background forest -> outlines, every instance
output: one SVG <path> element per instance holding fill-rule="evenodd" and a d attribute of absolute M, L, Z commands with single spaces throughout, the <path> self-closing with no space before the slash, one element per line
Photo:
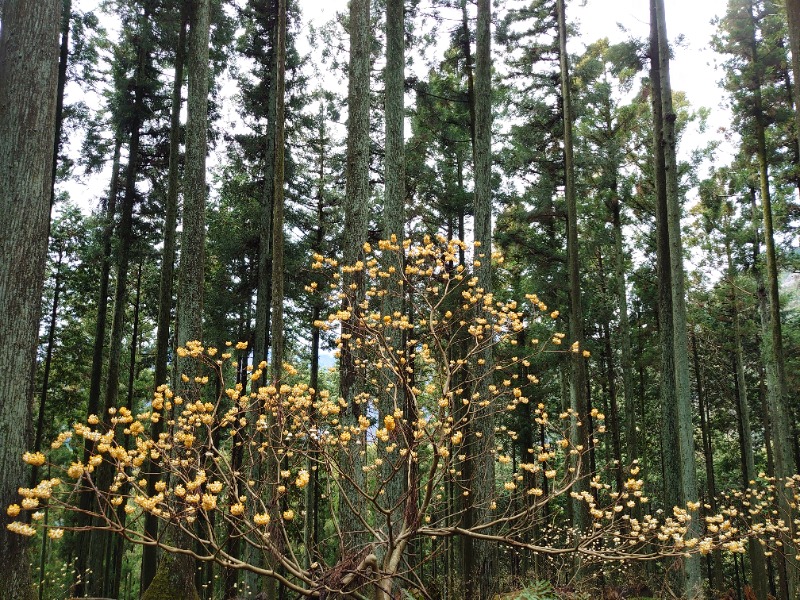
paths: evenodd
<path fill-rule="evenodd" d="M 586 39 L 566 0 L 355 0 L 328 21 L 302 0 L 0 0 L 0 232 L 0 574 L 0 598 L 368 598 L 705 598 L 791 600 L 800 597 L 797 475 L 800 462 L 800 141 L 800 1 L 721 0 L 711 40 L 726 125 L 712 132 L 717 107 L 695 106 L 670 78 L 670 63 L 686 32 L 666 30 L 665 0 L 639 0 L 650 15 L 650 36 Z"/>

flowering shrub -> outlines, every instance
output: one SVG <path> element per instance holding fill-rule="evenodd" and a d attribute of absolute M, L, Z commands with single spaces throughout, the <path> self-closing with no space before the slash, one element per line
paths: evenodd
<path fill-rule="evenodd" d="M 300 371 L 286 364 L 281 374 L 266 373 L 266 362 L 249 367 L 247 380 L 232 384 L 227 380 L 248 344 L 241 342 L 218 349 L 193 340 L 177 352 L 197 364 L 193 377 L 182 376 L 180 393 L 162 384 L 147 407 L 135 415 L 124 407 L 91 417 L 59 435 L 50 447 L 81 442 L 87 449 L 86 457 L 50 469 L 60 475 L 20 491 L 21 501 L 6 508 L 9 516 L 21 518 L 8 527 L 20 535 L 34 535 L 40 527 L 43 505 L 77 511 L 81 494 L 91 494 L 93 523 L 141 544 L 151 544 L 281 580 L 299 595 L 310 595 L 376 586 L 388 599 L 394 578 L 407 576 L 401 556 L 410 542 L 424 538 L 439 544 L 459 535 L 553 556 L 581 553 L 589 561 L 653 559 L 721 548 L 742 553 L 748 536 L 772 543 L 784 525 L 770 519 L 768 495 L 758 491 L 734 498 L 716 515 L 704 515 L 706 537 L 688 538 L 688 522 L 699 517 L 700 504 L 651 512 L 637 465 L 632 466 L 621 490 L 604 481 L 604 472 L 594 473 L 587 491 L 574 492 L 579 463 L 590 451 L 570 434 L 579 419 L 592 417 L 598 437 L 604 432 L 604 416 L 594 408 L 590 416 L 550 410 L 542 403 L 532 406 L 527 391 L 539 382 L 535 357 L 544 352 L 589 353 L 572 343 L 563 348 L 564 335 L 552 329 L 558 314 L 533 294 L 521 302 L 497 300 L 457 259 L 464 243 L 426 237 L 422 243 L 382 241 L 375 250 L 365 243 L 363 261 L 340 267 L 336 260 L 315 255 L 312 267 L 331 282 L 325 293 L 340 308 L 313 326 L 339 334 L 337 345 L 353 347 L 362 383 L 353 400 L 358 412 L 331 390 L 311 388 Z M 495 463 L 495 483 L 479 513 L 487 519 L 465 525 L 464 513 L 473 507 L 465 464 L 479 456 L 490 456 Z M 518 459 L 503 452 L 518 439 L 518 433 L 501 424 L 500 415 L 527 405 L 542 439 Z M 142 521 L 148 512 L 198 542 L 194 549 L 172 547 L 166 538 L 152 539 L 143 533 Z M 343 548 L 338 514 L 344 501 L 359 504 L 360 547 Z M 554 515 L 565 498 L 586 504 L 592 521 L 589 531 L 576 532 Z M 495 440 L 490 444 L 470 428 L 478 409 L 496 419 Z M 323 536 L 301 535 L 314 509 L 331 523 Z M 363 296 L 340 286 L 342 270 L 363 276 Z M 49 461 L 43 453 L 24 453 L 23 461 L 40 467 Z M 384 311 L 390 297 L 402 299 L 403 310 Z M 151 423 L 163 421 L 163 434 L 150 436 Z M 487 350 L 495 351 L 493 368 L 484 370 Z M 61 538 L 64 527 L 47 527 L 50 538 Z M 148 489 L 148 476 L 155 467 L 160 479 Z M 531 333 L 525 348 L 518 344 L 520 331 Z M 253 551 L 231 548 L 233 539 Z M 308 290 L 323 294 L 317 283 Z"/>

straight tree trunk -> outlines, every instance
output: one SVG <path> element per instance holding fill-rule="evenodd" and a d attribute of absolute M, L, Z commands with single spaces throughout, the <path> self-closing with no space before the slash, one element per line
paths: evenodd
<path fill-rule="evenodd" d="M 273 301 L 273 274 L 272 257 L 275 178 L 274 173 L 275 166 L 276 112 L 276 96 L 275 83 L 277 76 L 277 19 L 273 19 L 267 35 L 270 51 L 268 55 L 270 82 L 267 92 L 267 123 L 264 144 L 264 182 L 260 205 L 258 265 L 253 342 L 253 362 L 254 366 L 267 361 L 271 344 L 271 316 Z M 244 589 L 257 593 L 262 590 L 265 582 L 253 573 L 244 572 L 242 576 Z M 244 552 L 247 561 L 263 566 L 263 554 L 256 551 L 251 545 L 245 545 Z M 257 465 L 252 468 L 250 479 L 260 479 L 263 466 Z M 268 0 L 273 11 L 278 12 L 277 0 Z M 272 581 L 266 582 L 269 587 L 268 592 L 274 594 L 276 589 Z"/>
<path fill-rule="evenodd" d="M 5 0 L 2 10 L 3 23 L 0 32 L 0 213 L 3 217 L 0 221 L 0 367 L 7 376 L 0 381 L 0 506 L 6 507 L 18 500 L 16 489 L 25 485 L 25 469 L 20 457 L 29 445 L 28 428 L 19 425 L 30 422 L 32 414 L 33 378 L 46 259 L 51 190 L 57 78 L 57 39 L 60 22 L 61 0 L 30 2 L 23 0 Z M 0 599 L 25 600 L 34 597 L 26 539 L 9 531 L 6 527 L 12 520 L 3 509 L 0 513 Z"/>
<path fill-rule="evenodd" d="M 261 216 L 259 220 L 259 254 L 256 303 L 254 347 L 253 362 L 257 364 L 267 359 L 268 351 L 271 345 L 270 334 L 273 284 L 272 279 L 273 271 L 272 262 L 273 226 L 272 221 L 274 213 L 276 129 L 277 117 L 275 112 L 277 108 L 275 83 L 277 78 L 277 18 L 269 32 L 271 51 L 269 56 L 271 84 L 267 92 L 267 127 L 265 139 L 264 178 L 263 195 L 261 201 Z M 257 580 L 251 574 L 246 574 L 247 580 L 255 585 Z M 278 0 L 270 0 L 276 10 Z"/>
<path fill-rule="evenodd" d="M 385 85 L 385 131 L 383 239 L 392 240 L 393 236 L 399 244 L 403 242 L 405 221 L 405 163 L 404 138 L 405 30 L 405 11 L 404 0 L 388 0 L 386 7 L 386 50 Z M 408 510 L 401 503 L 402 495 L 407 492 L 408 463 L 400 453 L 391 454 L 382 452 L 381 478 L 385 483 L 385 493 L 382 500 L 383 507 L 390 511 L 384 531 L 389 544 L 384 555 L 378 558 L 384 561 L 383 568 L 387 570 L 394 551 L 394 540 L 402 525 L 404 516 L 413 516 L 417 499 L 408 494 Z M 398 409 L 407 413 L 406 406 L 407 399 L 404 370 L 398 370 L 399 378 L 393 381 L 395 387 L 392 391 L 385 390 L 380 394 L 379 423 Z M 382 313 L 387 316 L 404 311 L 403 291 L 387 278 Z M 388 343 L 393 347 L 397 357 L 405 356 L 404 336 L 398 329 L 392 329 L 387 332 Z M 400 254 L 393 254 L 392 265 L 401 273 L 404 267 Z"/>
<path fill-rule="evenodd" d="M 210 0 L 193 0 L 188 38 L 187 68 L 188 76 L 188 90 L 186 140 L 186 164 L 184 174 L 184 200 L 177 312 L 177 338 L 179 347 L 193 340 L 202 340 L 202 333 L 205 244 L 206 166 L 208 114 L 209 70 Z M 163 598 L 190 599 L 198 598 L 194 583 L 195 560 L 183 555 L 170 556 L 164 555 L 150 586 L 141 598 L 145 600 L 159 600 Z M 191 358 L 178 359 L 178 372 L 188 374 L 190 382 L 196 368 Z M 192 541 L 175 534 L 175 545 L 189 547 Z M 177 392 L 193 394 L 196 390 L 188 389 L 184 392 L 179 382 Z"/>
<path fill-rule="evenodd" d="M 491 74 L 491 0 L 477 0 L 477 11 L 474 98 L 474 148 L 473 155 L 475 184 L 474 193 L 474 218 L 475 260 L 479 261 L 474 270 L 485 297 L 492 294 L 492 236 L 491 149 L 492 127 Z M 473 524 L 481 524 L 489 519 L 489 505 L 494 494 L 495 472 L 494 441 L 494 421 L 490 403 L 485 407 L 474 409 L 470 435 L 473 451 L 469 486 Z M 495 571 L 497 560 L 496 548 L 490 542 L 473 540 L 471 569 L 466 572 L 466 598 L 484 600 L 490 598 L 496 587 Z M 477 391 L 481 398 L 488 398 L 494 367 L 491 347 L 487 347 L 482 356 L 483 364 L 474 365 Z"/>
<path fill-rule="evenodd" d="M 139 45 L 137 49 L 137 64 L 134 76 L 135 84 L 133 113 L 131 118 L 128 157 L 125 179 L 125 189 L 118 232 L 119 244 L 117 259 L 117 268 L 110 342 L 108 352 L 109 357 L 103 408 L 100 418 L 104 419 L 110 409 L 117 406 L 122 349 L 127 301 L 128 275 L 131 249 L 133 242 L 133 213 L 137 198 L 136 186 L 141 131 L 144 109 L 144 72 L 148 60 L 147 35 L 145 31 L 149 14 L 146 8 L 138 23 L 139 35 Z M 111 533 L 96 531 L 91 533 L 88 564 L 95 576 L 87 578 L 89 595 L 103 597 L 106 578 L 101 575 L 107 572 L 110 560 Z M 104 464 L 97 471 L 98 485 L 105 490 L 110 483 L 112 475 L 109 465 Z"/>
<path fill-rule="evenodd" d="M 272 157 L 273 161 L 272 180 L 265 185 L 272 185 L 271 284 L 271 318 L 269 342 L 270 349 L 271 377 L 273 385 L 280 388 L 284 351 L 284 321 L 283 317 L 284 287 L 284 151 L 286 40 L 287 17 L 286 0 L 277 0 L 277 22 L 275 32 L 273 84 L 270 89 L 274 104 L 273 148 Z M 261 473 L 269 483 L 264 494 L 264 503 L 270 507 L 277 507 L 275 484 L 279 478 L 280 462 L 276 453 L 267 451 Z M 271 411 L 267 411 L 269 444 L 275 448 L 280 442 L 280 434 Z M 278 587 L 275 579 L 270 578 L 263 583 L 265 600 L 273 600 L 278 597 Z M 268 568 L 275 568 L 275 561 L 268 560 Z M 280 519 L 279 514 L 273 514 L 273 519 Z M 277 544 L 289 543 L 285 539 Z"/>
<path fill-rule="evenodd" d="M 61 285 L 63 254 L 64 250 L 62 245 L 59 250 L 54 279 L 54 291 L 48 330 L 47 345 L 43 373 L 42 387 L 40 397 L 33 451 L 38 453 L 41 449 L 44 430 L 50 379 L 53 352 L 55 344 L 55 337 Z M 38 466 L 33 466 L 31 470 L 30 487 L 35 487 L 38 482 Z"/>
<path fill-rule="evenodd" d="M 172 92 L 170 122 L 168 180 L 163 236 L 164 240 L 161 263 L 154 380 L 156 387 L 167 384 L 168 364 L 170 345 L 170 326 L 172 322 L 173 287 L 177 234 L 178 194 L 180 150 L 180 114 L 182 103 L 183 76 L 188 22 L 187 0 L 182 0 L 178 42 L 175 60 L 175 75 Z M 155 575 L 157 566 L 158 550 L 156 546 L 144 546 L 142 550 L 142 560 L 140 589 L 146 590 Z M 158 536 L 158 518 L 148 511 L 145 516 L 144 530 L 147 537 L 154 539 Z M 156 464 L 150 461 L 148 469 L 148 496 L 156 495 L 155 485 L 161 476 Z M 151 438 L 157 440 L 164 427 L 163 418 L 151 425 Z"/>
<path fill-rule="evenodd" d="M 286 0 L 277 0 L 278 8 L 276 38 L 276 75 L 274 87 L 275 109 L 275 136 L 273 182 L 272 258 L 271 361 L 272 378 L 274 383 L 279 382 L 281 378 L 284 350 L 284 335 L 283 314 L 284 292 L 284 151 L 285 101 L 286 32 L 287 20 Z"/>
<path fill-rule="evenodd" d="M 708 503 L 710 507 L 710 514 L 714 515 L 718 514 L 717 493 L 713 459 L 713 448 L 711 438 L 709 405 L 705 393 L 705 389 L 697 345 L 696 335 L 691 333 L 691 344 L 693 359 L 693 364 L 701 423 L 701 429 L 708 495 Z M 712 591 L 721 592 L 723 589 L 722 552 L 716 548 L 709 557 L 711 561 L 711 572 L 709 581 Z"/>
<path fill-rule="evenodd" d="M 99 412 L 103 370 L 103 361 L 107 324 L 110 276 L 112 240 L 117 199 L 119 190 L 120 157 L 122 141 L 122 136 L 118 131 L 113 158 L 109 196 L 106 203 L 102 239 L 103 249 L 98 301 L 90 379 L 90 387 L 87 408 L 87 415 L 95 415 Z M 78 533 L 78 553 L 75 564 L 78 577 L 74 592 L 78 596 L 83 595 L 86 571 L 88 564 L 92 533 L 90 530 Z M 82 511 L 89 511 L 92 503 L 91 494 L 81 494 L 79 505 Z M 87 512 L 81 512 L 78 517 L 78 524 L 83 527 L 88 527 L 92 521 Z M 88 460 L 90 450 L 87 442 L 84 449 L 84 463 Z"/>
<path fill-rule="evenodd" d="M 586 366 L 582 351 L 584 347 L 583 314 L 580 287 L 580 263 L 578 237 L 578 229 L 573 150 L 573 115 L 571 97 L 569 63 L 567 51 L 565 4 L 563 0 L 557 0 L 562 107 L 564 128 L 565 193 L 567 219 L 567 264 L 570 298 L 569 307 L 569 329 L 570 343 L 574 345 L 571 354 L 570 390 L 571 406 L 577 411 L 577 424 L 573 444 L 589 449 L 588 412 L 588 400 L 586 392 Z M 575 500 L 573 526 L 578 533 L 585 532 L 590 522 L 587 503 L 581 500 Z M 579 462 L 579 470 L 573 491 L 580 493 L 589 489 L 589 462 L 584 456 Z"/>
<path fill-rule="evenodd" d="M 369 151 L 370 27 L 370 0 L 351 0 L 349 25 L 350 45 L 348 95 L 347 147 L 346 170 L 346 192 L 344 204 L 343 263 L 350 266 L 363 259 L 368 225 L 368 213 L 370 197 L 369 180 Z M 341 277 L 343 288 L 351 297 L 351 305 L 344 307 L 352 311 L 352 317 L 342 325 L 343 334 L 349 334 L 353 337 L 343 340 L 340 358 L 340 395 L 345 401 L 342 421 L 344 426 L 356 426 L 362 409 L 355 400 L 365 387 L 363 367 L 357 366 L 360 358 L 355 341 L 359 333 L 354 324 L 358 320 L 359 304 L 365 295 L 363 272 L 350 272 Z M 342 555 L 360 550 L 364 541 L 360 533 L 364 528 L 361 520 L 365 515 L 363 491 L 364 482 L 363 461 L 356 440 L 352 439 L 348 448 L 343 448 L 340 454 L 343 470 L 353 481 L 342 489 L 339 510 L 339 520 L 342 533 Z"/>
<path fill-rule="evenodd" d="M 636 407 L 633 376 L 634 375 L 632 360 L 630 320 L 629 320 L 623 246 L 622 238 L 621 209 L 619 199 L 616 195 L 612 203 L 612 222 L 614 237 L 614 265 L 616 284 L 617 305 L 619 313 L 619 330 L 623 389 L 625 400 L 625 433 L 627 460 L 629 464 L 639 458 L 638 437 L 636 422 Z"/>
<path fill-rule="evenodd" d="M 677 416 L 680 480 L 682 496 L 682 504 L 698 500 L 690 384 L 689 379 L 688 338 L 682 244 L 680 225 L 681 207 L 677 168 L 675 126 L 676 117 L 673 107 L 669 68 L 669 51 L 664 4 L 664 0 L 656 0 L 654 15 L 657 26 L 659 73 L 658 85 L 661 93 L 661 126 L 666 189 L 667 223 L 671 275 L 670 284 L 672 300 L 673 330 L 672 350 L 674 357 L 675 381 L 675 398 L 677 405 Z M 703 597 L 699 557 L 693 556 L 684 559 L 685 593 L 691 599 Z M 693 519 L 689 525 L 690 536 L 699 537 L 699 519 Z"/>
<path fill-rule="evenodd" d="M 134 415 L 134 386 L 137 369 L 137 357 L 139 338 L 141 295 L 142 263 L 140 258 L 137 275 L 134 304 L 133 321 L 129 353 L 128 376 L 126 396 L 126 408 Z M 110 554 L 111 560 L 107 563 L 103 595 L 113 598 L 118 598 L 120 593 L 122 578 L 122 569 L 126 539 L 120 534 L 112 537 L 112 550 Z M 119 522 L 124 526 L 128 516 L 121 505 L 117 510 Z M 126 449 L 130 448 L 130 440 L 125 440 Z"/>
<path fill-rule="evenodd" d="M 728 271 L 733 328 L 734 361 L 737 415 L 739 424 L 739 435 L 742 460 L 743 490 L 747 490 L 755 480 L 756 475 L 751 426 L 743 357 L 741 328 L 738 296 L 735 281 L 735 271 L 731 255 L 730 241 L 726 236 L 726 252 Z M 760 543 L 750 543 L 747 548 L 752 571 L 751 584 L 757 600 L 767 600 L 768 580 L 764 550 Z"/>
<path fill-rule="evenodd" d="M 795 473 L 791 427 L 791 416 L 787 399 L 780 307 L 777 261 L 774 240 L 766 138 L 766 127 L 762 101 L 762 84 L 758 68 L 758 46 L 752 0 L 747 3 L 750 31 L 750 59 L 753 70 L 752 90 L 754 95 L 753 112 L 762 214 L 762 224 L 765 247 L 764 257 L 766 264 L 765 290 L 760 284 L 759 289 L 762 311 L 762 353 L 767 375 L 767 400 L 772 432 L 775 475 L 779 482 L 784 481 Z M 796 533 L 790 505 L 792 501 L 786 494 L 784 486 L 778 483 L 778 508 L 789 529 L 783 542 L 786 572 L 784 590 L 789 599 L 794 599 L 798 583 L 795 562 L 796 549 L 791 541 Z"/>
<path fill-rule="evenodd" d="M 657 279 L 658 283 L 658 314 L 660 357 L 660 379 L 659 383 L 662 423 L 661 447 L 662 463 L 663 501 L 665 506 L 684 506 L 680 477 L 680 456 L 677 426 L 678 418 L 673 347 L 674 341 L 670 258 L 668 232 L 666 177 L 664 166 L 664 149 L 662 133 L 662 113 L 658 35 L 655 0 L 651 0 L 651 18 L 650 49 L 651 69 L 650 73 L 653 121 L 653 146 L 655 179 Z M 674 577 L 671 583 L 681 589 L 675 590 L 680 594 L 683 590 L 683 582 Z"/>
<path fill-rule="evenodd" d="M 316 440 L 309 440 L 309 451 L 306 466 L 310 479 L 305 492 L 306 513 L 304 523 L 304 542 L 307 558 L 307 566 L 313 562 L 320 551 L 318 547 L 319 543 L 319 471 L 317 464 L 319 447 Z M 318 124 L 319 138 L 319 153 L 317 187 L 317 226 L 312 250 L 317 253 L 322 253 L 325 234 L 325 182 L 326 150 L 325 152 L 326 127 L 324 115 L 324 107 L 321 103 Z M 317 398 L 320 391 L 319 384 L 320 350 L 321 330 L 316 324 L 321 314 L 321 300 L 314 297 L 311 320 L 311 352 L 309 384 Z M 317 417 L 312 406 L 311 425 L 315 426 Z"/>

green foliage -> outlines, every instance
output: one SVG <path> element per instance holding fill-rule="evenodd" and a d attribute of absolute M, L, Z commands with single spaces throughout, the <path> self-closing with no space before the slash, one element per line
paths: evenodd
<path fill-rule="evenodd" d="M 505 600 L 558 600 L 558 597 L 550 582 L 543 580 L 537 580 L 528 585 L 520 591 L 514 592 L 502 598 Z"/>

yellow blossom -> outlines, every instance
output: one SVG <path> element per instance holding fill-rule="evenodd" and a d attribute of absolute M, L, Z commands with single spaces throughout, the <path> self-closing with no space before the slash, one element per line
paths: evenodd
<path fill-rule="evenodd" d="M 40 466 L 45 463 L 46 459 L 45 455 L 40 452 L 30 453 L 32 452 L 25 452 L 22 457 L 23 461 L 31 465 L 36 466 Z"/>

